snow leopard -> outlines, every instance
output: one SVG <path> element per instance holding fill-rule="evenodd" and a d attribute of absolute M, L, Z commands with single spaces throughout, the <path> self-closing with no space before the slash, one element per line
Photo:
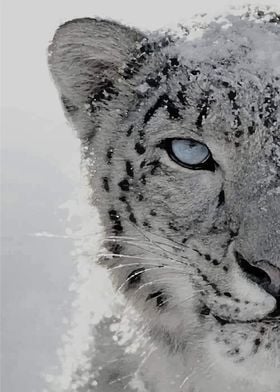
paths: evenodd
<path fill-rule="evenodd" d="M 59 27 L 49 47 L 49 66 L 67 118 L 75 129 L 80 140 L 82 161 L 86 163 L 88 183 L 92 191 L 90 203 L 97 207 L 104 230 L 103 252 L 96 262 L 109 270 L 114 287 L 130 304 L 131 313 L 122 310 L 100 321 L 93 332 L 95 345 L 88 350 L 89 366 L 75 370 L 68 391 L 90 392 L 136 391 L 157 392 L 183 391 L 210 392 L 238 391 L 277 392 L 280 388 L 280 15 L 272 10 L 251 9 L 239 14 L 232 12 L 225 16 L 205 22 L 202 15 L 199 23 L 188 26 L 180 25 L 177 30 L 146 32 L 107 19 L 85 18 L 70 20 Z M 114 325 L 125 318 L 130 332 L 129 342 L 122 345 L 113 333 Z"/>

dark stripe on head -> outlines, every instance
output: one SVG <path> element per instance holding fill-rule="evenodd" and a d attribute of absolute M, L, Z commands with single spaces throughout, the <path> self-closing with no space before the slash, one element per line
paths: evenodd
<path fill-rule="evenodd" d="M 159 108 L 165 107 L 167 111 L 169 114 L 169 118 L 172 119 L 177 119 L 181 118 L 178 107 L 175 105 L 173 101 L 169 98 L 167 94 L 162 94 L 158 99 L 154 105 L 148 110 L 144 117 L 144 123 L 147 124 L 154 115 Z"/>

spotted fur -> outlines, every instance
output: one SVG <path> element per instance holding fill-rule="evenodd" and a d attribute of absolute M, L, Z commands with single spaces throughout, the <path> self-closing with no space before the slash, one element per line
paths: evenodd
<path fill-rule="evenodd" d="M 93 203 L 98 207 L 107 237 L 112 240 L 104 242 L 112 256 L 103 257 L 101 262 L 111 270 L 114 285 L 122 290 L 140 315 L 146 336 L 151 338 L 162 354 L 152 356 L 141 376 L 148 391 L 278 391 L 280 387 L 280 286 L 280 224 L 280 31 L 279 14 L 256 10 L 241 16 L 228 15 L 227 24 L 217 21 L 210 23 L 199 38 L 155 33 L 148 35 L 111 21 L 92 19 L 79 19 L 68 22 L 58 29 L 49 50 L 49 64 L 66 112 L 81 140 L 83 159 L 89 163 L 89 179 L 93 192 Z M 169 138 L 193 138 L 206 144 L 213 154 L 213 164 L 206 170 L 192 170 L 181 167 L 171 160 L 162 143 Z M 192 376 L 188 382 L 181 377 L 189 372 Z M 171 388 L 166 379 L 174 382 Z M 122 383 L 115 390 L 122 390 Z"/>

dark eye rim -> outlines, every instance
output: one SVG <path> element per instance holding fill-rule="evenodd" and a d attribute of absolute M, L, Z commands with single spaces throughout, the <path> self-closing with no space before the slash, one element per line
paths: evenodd
<path fill-rule="evenodd" d="M 170 158 L 171 159 L 176 163 L 181 166 L 192 170 L 206 170 L 214 172 L 217 168 L 217 164 L 214 160 L 211 152 L 207 146 L 207 145 L 202 142 L 196 140 L 191 138 L 169 138 L 162 140 L 158 145 L 158 147 L 166 150 Z M 177 158 L 172 149 L 172 141 L 174 141 L 175 140 L 190 140 L 194 142 L 199 143 L 207 147 L 209 153 L 205 160 L 199 163 L 200 164 L 191 165 L 181 161 Z"/>

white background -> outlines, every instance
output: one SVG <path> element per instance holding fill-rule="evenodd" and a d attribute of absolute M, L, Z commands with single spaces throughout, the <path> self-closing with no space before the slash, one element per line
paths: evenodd
<path fill-rule="evenodd" d="M 83 0 L 52 0 L 47 1 L 29 0 L 22 1 L 6 0 L 2 2 L 2 77 L 1 164 L 2 186 L 1 211 L 2 307 L 2 363 L 1 392 L 36 392 L 45 389 L 42 374 L 57 365 L 56 349 L 60 346 L 61 336 L 66 327 L 62 320 L 69 315 L 72 298 L 68 289 L 75 267 L 70 254 L 73 244 L 70 239 L 64 238 L 67 212 L 61 205 L 67 201 L 75 198 L 75 190 L 79 185 L 79 147 L 72 131 L 65 122 L 55 89 L 48 75 L 46 49 L 57 26 L 67 20 L 78 17 L 89 16 L 109 17 L 140 28 L 151 29 L 174 23 L 195 13 L 221 10 L 228 4 L 236 5 L 245 2 L 234 0 L 174 0 L 170 1 L 158 0 Z M 42 232 L 54 234 L 52 236 L 37 236 Z M 271 4 L 270 0 L 257 3 Z"/>

